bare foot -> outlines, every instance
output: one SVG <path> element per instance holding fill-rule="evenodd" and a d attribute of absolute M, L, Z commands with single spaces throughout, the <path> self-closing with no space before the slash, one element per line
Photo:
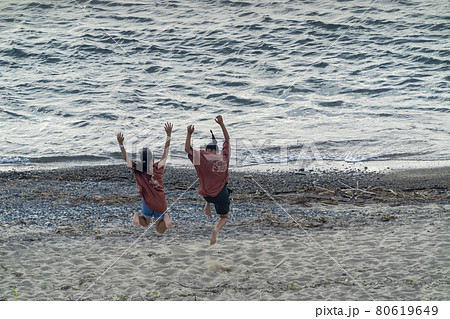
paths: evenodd
<path fill-rule="evenodd" d="M 165 224 L 167 229 L 170 229 L 172 226 L 172 222 L 168 214 L 169 213 L 165 213 L 163 220 Z"/>
<path fill-rule="evenodd" d="M 149 226 L 151 222 L 151 218 L 147 218 L 143 216 L 139 216 L 139 224 L 144 227 L 148 227 Z"/>
<path fill-rule="evenodd" d="M 213 229 L 210 240 L 210 245 L 214 245 L 216 243 L 217 231 L 216 229 Z"/>
<path fill-rule="evenodd" d="M 138 226 L 140 225 L 139 220 L 139 216 L 137 212 L 136 211 L 133 217 L 133 221 L 132 222 L 134 226 Z"/>
<path fill-rule="evenodd" d="M 210 217 L 212 217 L 211 211 L 211 207 L 210 203 L 207 202 L 205 205 L 204 210 L 205 214 Z"/>

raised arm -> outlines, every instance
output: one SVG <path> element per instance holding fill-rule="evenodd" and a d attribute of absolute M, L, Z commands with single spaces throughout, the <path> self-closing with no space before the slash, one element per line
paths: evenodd
<path fill-rule="evenodd" d="M 122 133 L 118 133 L 117 136 L 117 140 L 119 144 L 120 148 L 123 158 L 127 163 L 128 167 L 132 168 L 132 161 L 130 157 L 128 155 L 123 144 L 124 140 L 124 137 Z"/>
<path fill-rule="evenodd" d="M 223 121 L 223 119 L 221 115 L 220 115 L 215 118 L 216 124 L 217 122 L 220 126 L 222 130 L 225 139 L 228 143 L 230 140 L 230 138 L 227 130 Z"/>
<path fill-rule="evenodd" d="M 187 128 L 187 134 L 185 144 L 185 151 L 190 155 L 194 154 L 193 153 L 191 146 L 191 137 L 194 131 L 194 125 L 189 125 Z"/>
<path fill-rule="evenodd" d="M 171 139 L 171 134 L 173 126 L 170 122 L 166 122 L 164 128 L 166 132 L 166 136 L 167 134 L 165 145 L 163 154 L 159 162 L 158 166 L 161 167 L 165 165 L 168 157 L 169 150 Z"/>

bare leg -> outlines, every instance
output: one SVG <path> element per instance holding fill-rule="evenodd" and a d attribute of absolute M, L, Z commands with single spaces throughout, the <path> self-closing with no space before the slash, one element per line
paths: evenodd
<path fill-rule="evenodd" d="M 168 213 L 167 212 L 164 214 L 164 218 L 163 220 L 165 224 L 167 229 L 170 229 L 172 226 L 172 222 Z"/>
<path fill-rule="evenodd" d="M 212 217 L 211 210 L 211 204 L 208 202 L 206 202 L 204 209 L 205 214 L 210 217 Z"/>
<path fill-rule="evenodd" d="M 216 242 L 217 238 L 217 234 L 220 229 L 227 223 L 228 218 L 228 214 L 224 215 L 219 215 L 219 219 L 215 227 L 212 231 L 211 237 L 210 240 L 210 245 L 214 245 Z"/>
<path fill-rule="evenodd" d="M 132 222 L 134 226 L 138 226 L 140 225 L 139 220 L 139 215 L 136 211 L 133 217 L 133 222 Z"/>

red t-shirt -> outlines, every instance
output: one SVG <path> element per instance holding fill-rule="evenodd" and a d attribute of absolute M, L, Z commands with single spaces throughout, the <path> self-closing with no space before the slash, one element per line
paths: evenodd
<path fill-rule="evenodd" d="M 198 191 L 199 194 L 206 197 L 216 197 L 226 184 L 228 180 L 228 171 L 230 156 L 230 145 L 228 141 L 223 142 L 222 152 L 219 154 L 211 154 L 204 150 L 193 150 L 193 154 L 188 154 L 188 157 L 194 165 L 196 169 L 200 184 Z"/>
<path fill-rule="evenodd" d="M 158 213 L 164 213 L 167 209 L 167 202 L 165 197 L 163 181 L 162 174 L 164 170 L 164 166 L 158 168 L 158 163 L 154 163 L 153 168 L 153 176 L 146 173 L 135 172 L 132 168 L 132 170 L 139 188 L 139 193 L 143 199 L 145 203 L 149 208 Z"/>

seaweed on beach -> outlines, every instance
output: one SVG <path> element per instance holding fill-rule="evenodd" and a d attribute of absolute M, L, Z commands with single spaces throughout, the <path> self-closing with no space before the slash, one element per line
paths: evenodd
<path fill-rule="evenodd" d="M 419 202 L 448 201 L 450 196 L 446 190 L 431 189 L 411 190 L 413 191 L 393 190 L 379 186 L 362 188 L 355 187 L 337 188 L 326 188 L 317 186 L 289 191 L 269 193 L 256 192 L 248 194 L 239 194 L 234 195 L 234 201 L 263 201 L 274 200 L 282 202 L 288 201 L 292 204 L 296 204 L 308 207 L 313 203 L 320 203 L 332 205 L 343 204 L 350 204 L 358 206 L 367 204 L 382 203 L 409 202 Z"/>

